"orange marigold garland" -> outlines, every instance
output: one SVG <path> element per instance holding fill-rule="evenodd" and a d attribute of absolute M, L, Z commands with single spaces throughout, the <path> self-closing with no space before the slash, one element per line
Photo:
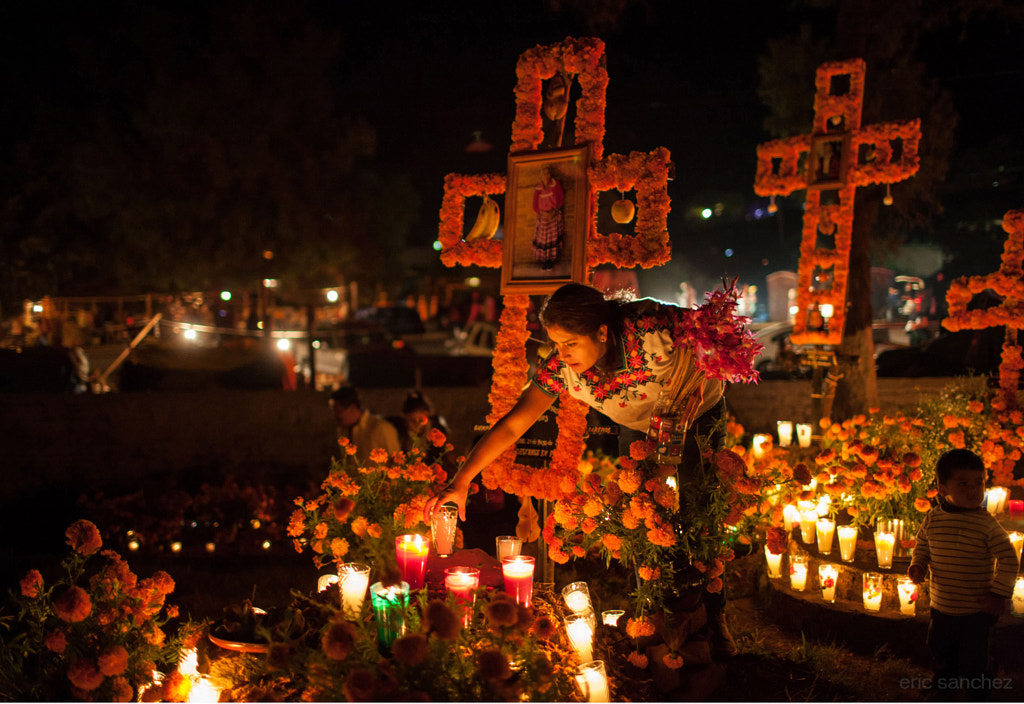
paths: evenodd
<path fill-rule="evenodd" d="M 506 191 L 506 177 L 500 174 L 464 175 L 452 173 L 445 176 L 444 193 L 440 212 L 439 241 L 442 246 L 441 260 L 447 266 L 452 267 L 458 265 L 474 265 L 497 268 L 502 265 L 502 242 L 488 239 L 479 240 L 471 243 L 464 240 L 464 223 L 465 199 L 470 196 L 500 194 Z"/>

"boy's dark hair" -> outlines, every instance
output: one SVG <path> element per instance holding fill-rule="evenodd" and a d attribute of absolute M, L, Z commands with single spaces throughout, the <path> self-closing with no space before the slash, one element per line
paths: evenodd
<path fill-rule="evenodd" d="M 357 390 L 352 385 L 343 385 L 334 391 L 330 396 L 330 400 L 340 407 L 345 407 L 353 405 L 357 407 L 361 408 L 360 398 Z"/>
<path fill-rule="evenodd" d="M 936 463 L 935 470 L 937 483 L 944 484 L 950 479 L 954 471 L 962 469 L 980 471 L 986 470 L 983 460 L 975 453 L 966 449 L 953 449 L 944 453 Z"/>

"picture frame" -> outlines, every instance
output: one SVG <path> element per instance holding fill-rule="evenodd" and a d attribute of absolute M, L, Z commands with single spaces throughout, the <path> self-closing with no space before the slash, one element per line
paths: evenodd
<path fill-rule="evenodd" d="M 566 283 L 584 283 L 586 271 L 586 236 L 592 221 L 590 209 L 590 188 L 587 175 L 590 153 L 589 145 L 563 149 L 514 153 L 509 156 L 508 163 L 500 294 L 547 295 Z M 545 171 L 552 181 L 544 182 Z"/>
<path fill-rule="evenodd" d="M 844 176 L 848 171 L 850 163 L 850 146 L 851 138 L 848 132 L 817 135 L 812 137 L 808 163 L 810 171 L 808 182 L 808 189 L 834 189 L 841 188 L 844 184 Z"/>

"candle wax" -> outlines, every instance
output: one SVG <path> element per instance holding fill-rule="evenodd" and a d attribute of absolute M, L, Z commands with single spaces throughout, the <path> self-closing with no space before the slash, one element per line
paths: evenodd
<path fill-rule="evenodd" d="M 571 641 L 580 658 L 580 663 L 586 663 L 593 660 L 592 646 L 593 636 L 593 632 L 587 622 L 581 619 L 569 622 L 566 627 Z"/>
<path fill-rule="evenodd" d="M 840 549 L 842 560 L 848 562 L 853 561 L 855 552 L 856 544 L 857 529 L 852 526 L 839 526 L 837 529 L 840 545 Z"/>
<path fill-rule="evenodd" d="M 590 599 L 586 595 L 579 591 L 575 591 L 565 595 L 565 602 L 569 609 L 576 613 L 582 613 L 591 607 Z"/>
<path fill-rule="evenodd" d="M 507 558 L 503 561 L 502 566 L 506 592 L 512 596 L 519 603 L 527 607 L 531 605 L 534 570 L 535 566 L 532 561 L 528 561 L 518 558 Z"/>
<path fill-rule="evenodd" d="M 402 580 L 408 582 L 411 589 L 419 589 L 423 587 L 427 561 L 429 553 L 429 544 L 421 535 L 400 537 L 396 547 L 396 553 L 397 561 Z"/>

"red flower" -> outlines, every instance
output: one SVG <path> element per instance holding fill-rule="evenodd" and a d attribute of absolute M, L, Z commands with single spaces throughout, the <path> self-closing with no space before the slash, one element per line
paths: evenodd
<path fill-rule="evenodd" d="M 26 575 L 20 582 L 21 594 L 29 598 L 35 598 L 39 593 L 43 586 L 43 579 L 41 574 L 38 570 L 32 569 Z"/>
<path fill-rule="evenodd" d="M 75 522 L 68 528 L 65 534 L 67 538 L 67 544 L 73 548 L 79 554 L 86 556 L 93 554 L 102 547 L 102 540 L 99 532 L 95 525 L 91 522 L 83 519 Z"/>

